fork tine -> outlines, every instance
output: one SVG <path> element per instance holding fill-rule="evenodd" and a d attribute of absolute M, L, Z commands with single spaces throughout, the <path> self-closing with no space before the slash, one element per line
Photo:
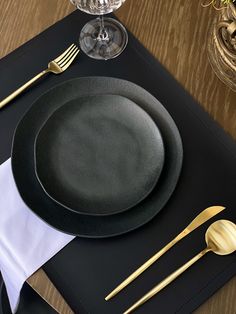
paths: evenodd
<path fill-rule="evenodd" d="M 74 60 L 78 54 L 80 50 L 77 51 L 73 54 L 69 60 L 68 59 L 66 63 L 63 67 L 62 65 L 62 68 L 64 72 L 70 65 Z"/>
<path fill-rule="evenodd" d="M 63 53 L 55 59 L 53 60 L 58 63 L 66 54 L 67 56 L 68 51 L 69 53 L 71 49 L 75 46 L 77 45 L 73 44 L 70 46 L 69 47 L 66 51 L 63 52 L 65 53 Z"/>
<path fill-rule="evenodd" d="M 60 64 L 62 64 L 65 60 L 66 59 L 76 50 L 79 49 L 76 45 L 70 49 L 67 53 L 67 54 L 62 57 L 57 63 Z"/>
<path fill-rule="evenodd" d="M 75 54 L 73 53 L 79 50 L 80 49 L 76 46 L 70 50 L 59 62 L 57 62 L 59 66 L 63 66 L 63 63 L 64 65 L 69 58 L 70 60 L 71 55 Z"/>

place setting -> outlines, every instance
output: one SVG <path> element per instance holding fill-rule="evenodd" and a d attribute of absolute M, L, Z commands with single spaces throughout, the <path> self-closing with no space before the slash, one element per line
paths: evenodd
<path fill-rule="evenodd" d="M 18 88 L 0 101 L 0 130 L 10 121 L 7 133 L 11 139 L 2 143 L 2 156 L 7 155 L 11 146 L 11 152 L 7 159 L 2 158 L 0 168 L 0 204 L 2 215 L 0 222 L 0 269 L 3 279 L 0 292 L 0 314 L 55 313 L 155 313 L 156 308 L 167 313 L 187 313 L 195 308 L 229 278 L 235 274 L 236 235 L 234 191 L 235 175 L 233 169 L 236 153 L 235 142 L 216 124 L 116 18 L 108 14 L 118 9 L 126 1 L 90 1 L 70 0 L 78 10 L 40 35 L 26 44 L 28 48 L 20 52 L 21 47 L 0 62 L 4 65 L 2 74 L 13 69 L 13 61 L 18 58 L 23 63 L 33 64 L 34 52 L 51 40 L 65 37 L 71 41 L 64 51 L 52 46 L 50 52 L 53 56 L 44 70 L 26 82 L 22 80 Z M 12 118 L 17 110 L 18 122 Z M 211 282 L 211 290 L 203 289 Z M 90 15 L 98 15 L 91 21 Z M 23 102 L 27 108 L 19 108 Z"/>

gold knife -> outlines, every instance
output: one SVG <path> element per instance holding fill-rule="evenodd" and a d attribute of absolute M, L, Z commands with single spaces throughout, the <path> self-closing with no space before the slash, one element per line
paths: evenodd
<path fill-rule="evenodd" d="M 117 294 L 133 281 L 148 268 L 155 262 L 165 253 L 177 243 L 197 228 L 216 215 L 225 209 L 225 207 L 219 206 L 211 206 L 202 211 L 187 227 L 170 242 L 147 261 L 134 272 L 126 279 L 119 285 L 108 295 L 106 296 L 105 300 L 107 301 L 114 297 Z"/>
<path fill-rule="evenodd" d="M 75 314 L 57 289 L 47 275 L 41 267 L 38 271 L 37 271 L 27 279 L 27 283 L 54 309 L 57 313 L 62 314 Z"/>

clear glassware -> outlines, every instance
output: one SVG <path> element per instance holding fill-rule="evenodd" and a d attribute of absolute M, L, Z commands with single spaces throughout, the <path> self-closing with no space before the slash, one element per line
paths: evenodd
<path fill-rule="evenodd" d="M 78 9 L 89 14 L 96 15 L 100 15 L 99 17 L 88 22 L 83 28 L 80 34 L 80 46 L 84 53 L 90 57 L 96 59 L 102 60 L 106 60 L 114 58 L 121 54 L 125 48 L 127 44 L 128 40 L 128 35 L 123 25 L 115 19 L 102 16 L 105 14 L 111 13 L 120 7 L 126 0 L 70 0 Z"/>

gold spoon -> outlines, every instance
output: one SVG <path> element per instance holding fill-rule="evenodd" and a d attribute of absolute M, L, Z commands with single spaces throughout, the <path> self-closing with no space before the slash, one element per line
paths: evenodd
<path fill-rule="evenodd" d="M 163 255 L 176 244 L 188 235 L 207 221 L 225 209 L 225 207 L 219 206 L 212 206 L 210 207 L 209 207 L 204 210 L 194 218 L 188 226 L 183 230 L 171 241 L 156 253 L 137 269 L 130 275 L 121 283 L 110 293 L 106 296 L 105 300 L 107 301 L 111 299 L 139 276 L 154 263 Z"/>
<path fill-rule="evenodd" d="M 207 230 L 205 236 L 206 244 L 207 242 L 207 247 L 202 251 L 181 267 L 166 278 L 151 290 L 132 306 L 123 313 L 125 314 L 129 314 L 147 301 L 164 288 L 174 280 L 203 256 L 207 253 L 211 251 L 219 255 L 227 255 L 233 253 L 236 249 L 236 226 L 233 222 L 226 220 L 219 220 L 210 225 L 210 226 Z"/>

